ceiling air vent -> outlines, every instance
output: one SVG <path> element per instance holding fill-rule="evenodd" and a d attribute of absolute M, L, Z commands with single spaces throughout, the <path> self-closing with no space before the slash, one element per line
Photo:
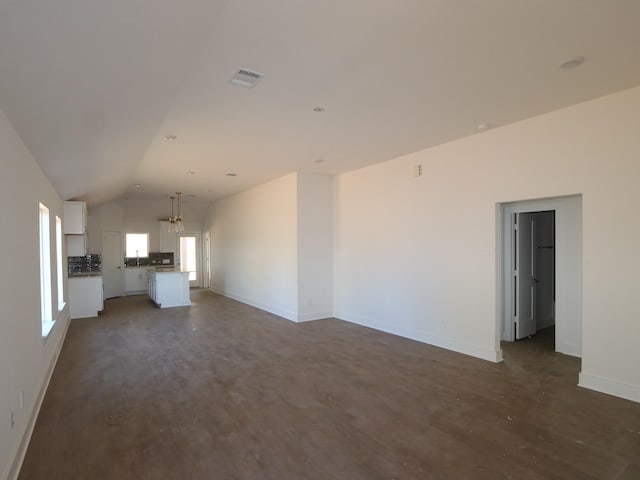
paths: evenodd
<path fill-rule="evenodd" d="M 239 69 L 234 75 L 231 80 L 232 84 L 248 88 L 252 88 L 263 76 L 263 74 L 253 71 L 245 69 Z"/>

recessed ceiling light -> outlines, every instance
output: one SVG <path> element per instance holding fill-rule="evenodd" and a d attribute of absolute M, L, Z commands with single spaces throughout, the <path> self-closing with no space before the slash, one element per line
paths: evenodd
<path fill-rule="evenodd" d="M 577 67 L 581 65 L 584 61 L 584 57 L 579 56 L 567 60 L 561 63 L 559 67 L 564 70 L 572 69 Z"/>
<path fill-rule="evenodd" d="M 491 124 L 486 123 L 482 123 L 477 126 L 477 131 L 482 132 L 483 132 L 491 128 Z"/>
<path fill-rule="evenodd" d="M 313 108 L 313 111 L 317 113 L 320 113 L 325 111 L 325 108 L 320 106 L 317 106 Z"/>
<path fill-rule="evenodd" d="M 133 187 L 137 188 L 141 188 L 142 184 L 138 183 L 137 183 L 133 185 L 135 186 Z"/>
<path fill-rule="evenodd" d="M 177 136 L 173 134 L 168 134 L 163 137 L 165 141 L 175 141 L 177 138 Z"/>
<path fill-rule="evenodd" d="M 258 72 L 246 69 L 241 68 L 234 74 L 230 81 L 232 84 L 248 88 L 252 88 L 264 75 Z"/>
<path fill-rule="evenodd" d="M 198 196 L 195 194 L 188 194 L 187 196 L 192 198 L 196 198 Z"/>
<path fill-rule="evenodd" d="M 225 174 L 225 175 L 229 177 L 235 177 L 239 174 L 230 172 Z"/>
<path fill-rule="evenodd" d="M 197 173 L 194 171 L 187 171 L 186 174 L 190 176 L 194 175 Z"/>

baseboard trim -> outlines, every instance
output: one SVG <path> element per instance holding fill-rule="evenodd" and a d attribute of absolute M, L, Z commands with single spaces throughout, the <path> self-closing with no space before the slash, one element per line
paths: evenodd
<path fill-rule="evenodd" d="M 597 375 L 581 372 L 579 375 L 579 381 L 578 386 L 603 393 L 639 403 L 640 403 L 640 385 L 630 384 Z"/>
<path fill-rule="evenodd" d="M 318 320 L 330 318 L 333 318 L 333 313 L 328 311 L 321 312 L 298 314 L 297 322 L 301 323 L 305 322 Z"/>
<path fill-rule="evenodd" d="M 448 337 L 439 336 L 400 327 L 380 322 L 373 322 L 363 319 L 356 315 L 344 314 L 337 314 L 336 318 L 345 321 L 406 338 L 474 357 L 495 363 L 503 361 L 501 349 L 488 349 L 477 345 L 459 341 Z"/>
<path fill-rule="evenodd" d="M 68 318 L 65 327 L 64 332 L 46 374 L 45 381 L 41 387 L 35 402 L 25 430 L 6 477 L 7 480 L 17 480 L 21 469 L 40 410 L 47 390 L 54 370 L 63 347 L 71 320 L 72 319 Z"/>
<path fill-rule="evenodd" d="M 297 323 L 297 313 L 271 305 L 256 301 L 246 297 L 229 292 L 219 290 L 211 286 L 210 290 L 215 293 L 229 298 L 254 307 L 265 311 L 286 319 Z"/>

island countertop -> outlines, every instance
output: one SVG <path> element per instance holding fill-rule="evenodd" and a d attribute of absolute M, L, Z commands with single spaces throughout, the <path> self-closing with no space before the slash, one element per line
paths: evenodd
<path fill-rule="evenodd" d="M 157 267 L 149 269 L 150 272 L 159 273 L 189 273 L 187 272 L 181 272 L 179 267 L 171 266 L 167 267 Z"/>

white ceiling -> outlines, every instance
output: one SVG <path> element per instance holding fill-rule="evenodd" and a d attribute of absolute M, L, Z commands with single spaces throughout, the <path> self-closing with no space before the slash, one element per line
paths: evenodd
<path fill-rule="evenodd" d="M 0 0 L 0 105 L 64 199 L 84 199 L 93 205 L 122 197 L 165 198 L 176 189 L 208 202 L 293 171 L 335 174 L 476 133 L 478 124 L 499 126 L 640 84 L 640 1 L 634 0 L 183 0 Z M 228 81 L 239 67 L 264 72 L 264 77 L 252 90 L 232 85 Z M 578 56 L 586 58 L 582 66 L 568 70 L 558 68 L 563 61 Z M 177 135 L 176 141 L 164 141 L 164 135 Z"/>

